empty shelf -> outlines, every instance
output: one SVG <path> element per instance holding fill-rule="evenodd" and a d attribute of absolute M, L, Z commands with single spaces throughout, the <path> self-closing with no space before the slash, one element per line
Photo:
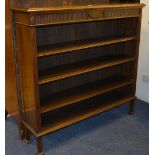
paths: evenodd
<path fill-rule="evenodd" d="M 51 82 L 62 79 L 67 78 L 74 76 L 75 76 L 97 70 L 109 67 L 116 65 L 118 65 L 124 63 L 130 62 L 135 60 L 135 58 L 130 58 L 122 56 L 112 57 L 113 56 L 109 57 L 96 59 L 93 59 L 82 62 L 77 63 L 75 64 L 71 64 L 60 67 L 52 68 L 40 71 L 39 72 L 39 77 L 38 84 L 44 84 L 50 82 Z"/>
<path fill-rule="evenodd" d="M 117 43 L 122 42 L 124 42 L 136 39 L 136 37 L 134 36 L 130 36 L 128 37 L 113 37 L 99 38 L 91 39 L 76 41 L 61 43 L 59 43 L 51 45 L 46 45 L 38 46 L 38 57 L 41 57 L 50 55 L 66 53 L 68 52 L 75 51 L 83 49 L 91 48 L 101 46 Z"/>
<path fill-rule="evenodd" d="M 86 103 L 83 105 L 76 106 L 71 108 L 71 107 L 65 110 L 55 111 L 57 112 L 51 113 L 48 114 L 48 113 L 43 116 L 42 117 L 42 130 L 40 134 L 43 135 L 47 134 L 51 132 L 55 131 L 70 125 L 77 122 L 81 121 L 90 117 L 98 114 L 115 107 L 119 106 L 124 103 L 128 102 L 136 98 L 128 93 L 120 95 L 116 93 L 115 95 L 111 95 L 106 97 L 102 97 L 99 101 L 86 101 L 89 103 Z M 96 104 L 93 104 L 94 103 Z"/>
<path fill-rule="evenodd" d="M 122 77 L 116 76 L 112 77 L 105 80 L 102 80 L 88 84 L 83 86 L 77 87 L 73 89 L 56 94 L 54 94 L 48 98 L 48 97 L 41 99 L 41 113 L 45 113 L 49 111 L 55 110 L 62 107 L 70 105 L 74 103 L 79 102 L 81 101 L 107 92 L 133 83 L 135 81 L 132 79 L 127 79 Z"/>

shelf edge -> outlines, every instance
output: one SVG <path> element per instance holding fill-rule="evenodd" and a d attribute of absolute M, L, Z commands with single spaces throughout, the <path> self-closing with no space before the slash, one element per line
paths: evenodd
<path fill-rule="evenodd" d="M 53 51 L 51 50 L 47 51 L 49 52 L 38 52 L 37 57 L 40 58 L 47 56 L 54 55 L 62 54 L 72 52 L 77 52 L 78 50 L 82 50 L 92 48 L 103 46 L 113 44 L 124 42 L 131 41 L 131 40 L 135 40 L 136 38 L 136 36 L 131 36 L 133 37 L 127 37 L 116 39 L 109 40 L 101 42 L 97 42 L 96 45 L 94 41 L 94 43 L 89 43 L 91 44 L 87 43 L 89 44 L 87 45 L 82 44 L 84 45 L 78 45 L 80 46 L 75 48 L 73 47 L 75 49 L 70 48 L 69 50 L 69 47 L 67 51 L 67 49 L 65 50 L 60 49 L 56 52 L 55 53 L 53 49 Z M 81 46 L 86 46 L 84 47 L 79 47 Z"/>
<path fill-rule="evenodd" d="M 126 104 L 130 101 L 136 99 L 136 97 L 135 96 L 131 96 L 125 99 L 122 99 L 122 101 L 118 101 L 120 102 L 116 101 L 117 102 L 119 102 L 117 104 L 111 108 L 112 107 L 107 107 L 99 110 L 98 112 L 93 111 L 93 113 L 88 115 L 89 116 L 85 116 L 84 118 L 84 115 L 82 119 L 82 116 L 79 120 L 75 120 L 77 121 L 71 123 L 67 123 L 67 125 L 62 125 L 54 129 L 50 128 L 52 129 L 42 129 L 42 131 L 37 135 L 42 136 L 48 134 L 52 132 L 54 132 L 64 128 L 71 125 L 85 120 L 89 118 L 97 115 L 105 111 L 107 111 L 115 107 L 117 107 L 123 104 Z"/>

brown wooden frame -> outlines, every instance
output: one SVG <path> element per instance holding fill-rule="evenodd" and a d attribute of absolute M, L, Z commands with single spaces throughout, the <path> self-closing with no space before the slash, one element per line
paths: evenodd
<path fill-rule="evenodd" d="M 21 121 L 25 135 L 26 142 L 29 143 L 31 132 L 37 139 L 37 155 L 43 155 L 42 146 L 42 136 L 58 130 L 72 124 L 83 120 L 100 113 L 130 101 L 130 114 L 134 114 L 135 97 L 136 83 L 138 59 L 140 36 L 140 30 L 143 4 L 137 3 L 117 4 L 110 4 L 87 6 L 86 5 L 80 6 L 51 7 L 39 8 L 23 8 L 13 7 L 12 10 L 14 22 L 13 25 L 15 45 L 14 45 L 16 56 L 16 63 L 18 67 L 16 68 L 19 72 L 19 78 L 17 79 L 20 95 L 22 102 L 19 103 L 19 108 L 21 115 Z M 38 54 L 37 43 L 37 28 L 41 26 L 43 27 L 49 25 L 59 25 L 90 22 L 103 21 L 126 19 L 131 19 L 136 18 L 138 23 L 135 25 L 136 35 L 122 38 L 105 40 L 101 41 L 82 44 L 65 48 L 62 47 L 55 50 L 49 50 Z M 56 104 L 51 107 L 50 104 L 42 109 L 39 96 L 39 85 L 72 77 L 90 72 L 123 64 L 129 64 L 132 63 L 132 79 L 128 79 L 124 81 L 119 78 L 118 82 L 108 82 L 113 84 L 106 86 L 106 83 L 102 83 L 104 87 L 94 87 L 90 91 L 89 95 L 83 91 L 83 95 L 79 94 L 71 94 L 68 98 L 64 96 L 63 100 L 56 99 Z M 39 78 L 39 71 L 37 62 L 40 58 L 58 54 L 71 53 L 85 49 L 109 45 L 116 43 L 122 43 L 128 41 L 134 41 L 135 55 L 133 58 L 120 58 L 116 59 L 100 63 L 92 64 L 83 68 L 67 71 L 60 75 L 57 72 L 54 76 Z M 112 101 L 108 104 L 96 109 L 87 113 L 86 112 L 72 119 L 71 116 L 66 116 L 69 117 L 68 121 L 62 122 L 58 124 L 45 127 L 41 127 L 43 126 L 41 115 L 47 112 L 66 106 L 88 99 L 95 96 L 109 92 L 110 90 L 117 89 L 121 92 L 121 89 L 126 89 L 128 93 L 128 88 L 120 88 L 130 86 L 129 92 L 133 95 L 120 99 L 117 101 Z M 127 75 L 127 71 L 123 71 Z M 46 117 L 46 115 L 42 117 Z"/>

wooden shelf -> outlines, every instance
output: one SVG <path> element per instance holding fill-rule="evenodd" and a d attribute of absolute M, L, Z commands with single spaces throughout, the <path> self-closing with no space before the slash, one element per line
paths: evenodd
<path fill-rule="evenodd" d="M 115 38 L 113 37 L 99 38 L 83 40 L 63 43 L 56 44 L 52 45 L 38 46 L 38 57 L 41 57 L 51 55 L 60 54 L 69 52 L 73 51 L 71 52 L 76 52 L 78 50 L 90 48 L 95 47 L 107 45 L 121 42 L 124 42 L 136 39 L 136 36 L 120 37 L 121 36 L 117 37 L 119 36 L 115 37 Z"/>
<path fill-rule="evenodd" d="M 21 93 L 22 102 L 19 102 L 19 110 L 22 115 L 27 117 L 22 117 L 20 122 L 26 130 L 26 139 L 29 140 L 31 133 L 37 138 L 37 155 L 44 154 L 42 144 L 42 140 L 43 136 L 73 124 L 79 122 L 123 104 L 129 102 L 129 111 L 132 115 L 135 111 L 135 90 L 139 49 L 140 35 L 140 30 L 143 4 L 137 3 L 140 0 L 132 0 L 135 4 L 127 4 L 122 1 L 130 2 L 131 0 L 117 0 L 123 4 L 111 4 L 104 5 L 100 4 L 99 0 L 97 5 L 95 0 L 88 6 L 83 4 L 79 1 L 80 6 L 76 6 L 72 5 L 63 7 L 59 2 L 54 0 L 53 1 L 47 0 L 49 4 L 61 5 L 58 7 L 47 7 L 44 1 L 37 3 L 37 0 L 30 1 L 26 0 L 18 4 L 19 7 L 28 7 L 25 9 L 14 7 L 14 29 L 15 51 L 16 60 L 18 58 L 17 68 L 19 68 L 19 79 L 17 85 L 18 87 L 22 82 Z M 115 2 L 116 0 L 105 0 L 105 2 Z M 14 4 L 20 0 L 14 0 Z"/>
<path fill-rule="evenodd" d="M 34 6 L 35 5 L 35 7 L 32 7 L 29 8 L 25 7 L 20 8 L 16 6 L 16 2 L 15 4 L 15 8 L 13 4 L 12 10 L 19 12 L 37 13 L 48 13 L 58 11 L 76 11 L 94 9 L 110 9 L 108 8 L 112 9 L 123 8 L 129 9 L 134 8 L 138 8 L 138 9 L 143 7 L 146 5 L 142 4 L 143 3 L 128 1 L 130 2 L 118 2 L 120 1 L 114 2 L 95 2 L 91 2 L 92 5 L 91 6 L 89 1 L 80 1 L 80 3 L 76 2 L 72 2 L 75 3 L 71 5 L 69 4 L 64 6 L 63 2 L 58 4 L 57 1 L 54 5 L 53 0 L 50 4 L 53 5 L 49 7 L 49 3 L 50 2 L 45 1 L 41 2 L 44 3 L 48 2 L 47 3 L 46 7 L 41 7 L 40 6 L 45 5 L 43 4 L 41 5 L 40 3 L 38 4 L 33 3 L 35 4 L 31 5 L 33 4 L 30 5 Z M 39 7 L 37 7 L 36 6 L 36 5 L 39 6 Z M 24 3 L 23 1 L 22 5 Z M 36 2 L 37 3 L 37 0 Z"/>
<path fill-rule="evenodd" d="M 105 97 L 103 96 L 97 100 L 87 101 L 89 103 L 84 103 L 83 105 L 79 105 L 69 108 L 65 109 L 67 110 L 62 110 L 51 113 L 48 114 L 48 113 L 43 116 L 42 117 L 42 128 L 41 135 L 44 135 L 49 133 L 60 129 L 70 125 L 77 122 L 81 121 L 90 117 L 98 114 L 115 107 L 119 106 L 124 103 L 128 102 L 131 100 L 135 99 L 135 96 L 133 96 L 128 93 L 122 93 L 121 95 L 117 93 L 116 94 L 106 95 Z"/>
<path fill-rule="evenodd" d="M 39 79 L 38 84 L 44 84 L 50 82 L 51 82 L 62 79 L 71 77 L 97 70 L 121 64 L 133 61 L 136 59 L 134 58 L 130 58 L 122 56 L 110 56 L 108 57 L 98 58 L 89 60 L 82 62 L 77 63 L 75 64 L 71 64 L 60 67 L 52 68 L 45 70 L 39 71 Z"/>
<path fill-rule="evenodd" d="M 49 111 L 55 110 L 62 107 L 70 105 L 74 103 L 79 102 L 98 95 L 102 94 L 115 89 L 128 85 L 133 83 L 135 81 L 132 79 L 128 79 L 118 76 L 114 76 L 114 77 L 106 79 L 107 80 L 101 80 L 96 82 L 90 83 L 86 85 L 74 88 L 69 91 L 62 92 L 58 94 L 54 94 L 48 98 L 48 97 L 41 99 L 41 113 L 45 113 Z"/>

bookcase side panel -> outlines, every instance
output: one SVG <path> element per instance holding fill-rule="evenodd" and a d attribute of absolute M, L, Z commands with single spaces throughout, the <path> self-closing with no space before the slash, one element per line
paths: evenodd
<path fill-rule="evenodd" d="M 30 27 L 16 24 L 16 33 L 17 47 L 17 51 L 19 70 L 21 87 L 22 105 L 23 121 L 36 132 L 39 130 L 40 126 L 40 115 L 39 113 L 40 109 L 39 104 L 38 89 L 37 80 L 38 76 L 37 69 L 36 50 L 36 46 L 35 41 L 36 43 L 35 27 Z"/>
<path fill-rule="evenodd" d="M 135 79 L 134 92 L 135 93 L 136 93 L 136 89 L 137 77 L 138 67 L 139 53 L 140 40 L 141 30 L 142 15 L 142 8 L 140 11 L 141 16 L 138 18 L 138 23 L 136 27 L 137 30 L 136 37 L 137 35 L 137 39 L 135 43 L 135 52 L 136 50 L 135 55 L 136 61 L 134 65 L 134 69 L 131 71 L 133 71 L 132 74 Z"/>

